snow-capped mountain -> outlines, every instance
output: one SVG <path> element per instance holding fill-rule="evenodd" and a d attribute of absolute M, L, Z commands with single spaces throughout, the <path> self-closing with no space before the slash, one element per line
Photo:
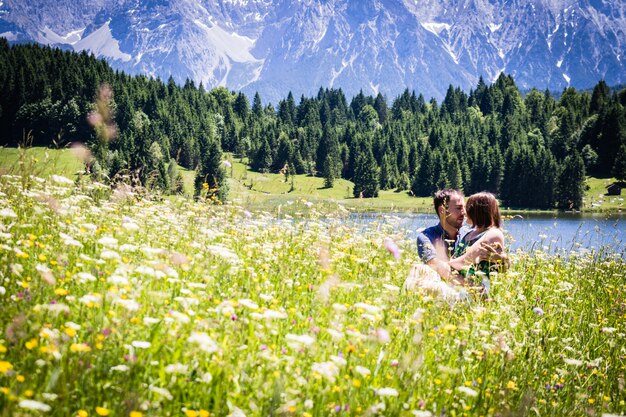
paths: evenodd
<path fill-rule="evenodd" d="M 222 85 L 249 93 L 259 91 L 264 101 L 276 102 L 290 91 L 298 98 L 300 94 L 315 95 L 320 86 L 342 88 L 349 97 L 361 90 L 367 94 L 383 93 L 391 100 L 406 88 L 440 100 L 450 84 L 468 90 L 475 87 L 480 75 L 489 83 L 503 71 L 513 76 L 519 87 L 559 90 L 569 85 L 587 89 L 603 79 L 610 84 L 626 83 L 626 3 L 622 0 L 147 0 L 57 0 L 0 0 L 0 35 L 14 42 L 32 41 L 77 50 L 87 50 L 107 59 L 113 66 L 131 73 L 142 73 L 167 79 L 171 75 L 180 83 L 190 78 L 208 88 Z"/>

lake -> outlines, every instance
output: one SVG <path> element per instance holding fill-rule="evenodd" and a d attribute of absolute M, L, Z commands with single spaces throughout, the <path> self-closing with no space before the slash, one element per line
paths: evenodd
<path fill-rule="evenodd" d="M 626 252 L 626 213 L 613 214 L 545 213 L 526 214 L 505 217 L 503 226 L 509 251 L 541 249 L 550 253 L 564 253 L 581 249 L 598 250 L 603 249 L 623 256 Z M 434 214 L 380 213 L 359 213 L 351 216 L 351 220 L 357 223 L 368 224 L 375 223 L 394 232 L 405 232 L 408 239 L 415 239 L 420 230 L 435 224 L 438 220 Z"/>

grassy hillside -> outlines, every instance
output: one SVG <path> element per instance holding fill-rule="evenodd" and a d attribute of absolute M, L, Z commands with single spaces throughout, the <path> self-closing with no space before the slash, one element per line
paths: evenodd
<path fill-rule="evenodd" d="M 378 199 L 360 199 L 352 197 L 352 182 L 341 179 L 336 180 L 333 188 L 324 188 L 324 178 L 297 175 L 292 179 L 280 174 L 263 174 L 249 170 L 246 161 L 227 155 L 233 166 L 230 170 L 230 199 L 237 204 L 247 208 L 270 208 L 300 200 L 333 205 L 338 204 L 361 211 L 393 211 L 430 212 L 432 208 L 431 198 L 414 198 L 406 192 L 381 191 Z M 26 150 L 20 150 L 13 148 L 1 148 L 0 153 L 0 174 L 32 173 L 43 177 L 53 174 L 74 178 L 75 174 L 82 170 L 82 162 L 68 149 L 57 150 L 42 148 L 33 148 Z M 615 181 L 614 179 L 602 179 L 589 177 L 587 181 L 589 188 L 586 193 L 584 203 L 586 211 L 616 211 L 625 209 L 623 196 L 606 196 L 606 186 Z M 186 194 L 193 195 L 194 172 L 180 167 L 185 183 Z"/>
<path fill-rule="evenodd" d="M 68 149 L 51 149 L 39 147 L 25 149 L 11 148 L 0 148 L 0 174 L 10 174 L 14 175 L 27 174 L 32 174 L 37 176 L 46 177 L 53 174 L 66 176 L 73 179 L 77 172 L 83 171 L 83 164 L 72 150 Z"/>

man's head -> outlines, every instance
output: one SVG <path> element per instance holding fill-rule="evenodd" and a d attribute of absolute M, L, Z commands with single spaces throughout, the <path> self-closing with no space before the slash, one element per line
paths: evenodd
<path fill-rule="evenodd" d="M 452 189 L 444 189 L 436 192 L 434 198 L 434 206 L 441 223 L 445 227 L 447 225 L 455 229 L 460 229 L 463 223 L 465 215 L 465 207 L 464 196 L 461 191 Z"/>

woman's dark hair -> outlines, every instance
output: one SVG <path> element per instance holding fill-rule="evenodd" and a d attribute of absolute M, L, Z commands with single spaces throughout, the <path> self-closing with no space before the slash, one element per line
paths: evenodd
<path fill-rule="evenodd" d="M 466 212 L 473 225 L 477 227 L 491 227 L 489 226 L 501 227 L 502 221 L 498 203 L 494 195 L 488 192 L 481 192 L 471 195 L 468 199 L 466 205 Z"/>

